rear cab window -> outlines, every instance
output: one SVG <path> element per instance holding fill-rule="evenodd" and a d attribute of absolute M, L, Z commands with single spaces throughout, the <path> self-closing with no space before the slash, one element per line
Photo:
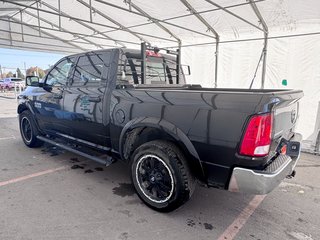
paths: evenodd
<path fill-rule="evenodd" d="M 158 56 L 146 56 L 146 77 L 144 85 L 161 85 L 172 84 L 170 85 L 179 84 L 185 84 L 185 77 L 183 73 L 182 68 L 180 68 L 179 79 L 179 83 L 177 83 L 177 74 L 176 61 L 171 57 L 164 55 Z M 117 84 L 133 84 L 138 85 L 142 84 L 141 81 L 141 56 L 137 53 L 133 53 L 127 52 L 125 53 L 120 53 L 117 75 Z"/>

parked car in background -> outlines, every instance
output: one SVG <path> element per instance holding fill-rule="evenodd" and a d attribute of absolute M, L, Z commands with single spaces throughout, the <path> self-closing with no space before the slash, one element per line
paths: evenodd
<path fill-rule="evenodd" d="M 0 89 L 3 90 L 12 90 L 16 87 L 17 88 L 25 88 L 25 82 L 20 78 L 5 78 L 1 80 L 0 81 Z"/>

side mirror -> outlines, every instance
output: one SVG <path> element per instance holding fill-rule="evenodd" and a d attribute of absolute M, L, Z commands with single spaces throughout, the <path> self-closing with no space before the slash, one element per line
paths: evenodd
<path fill-rule="evenodd" d="M 39 81 L 39 77 L 35 76 L 27 76 L 26 79 L 26 86 L 40 87 Z"/>

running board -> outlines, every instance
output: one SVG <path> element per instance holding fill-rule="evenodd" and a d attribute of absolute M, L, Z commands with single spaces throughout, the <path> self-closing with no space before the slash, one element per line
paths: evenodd
<path fill-rule="evenodd" d="M 71 147 L 65 145 L 54 141 L 43 136 L 37 136 L 38 139 L 42 141 L 46 142 L 50 144 L 63 149 L 74 153 L 89 159 L 104 165 L 107 166 L 111 165 L 114 162 L 112 157 L 111 156 L 107 156 L 107 158 L 105 159 L 94 156 L 88 154 Z"/>

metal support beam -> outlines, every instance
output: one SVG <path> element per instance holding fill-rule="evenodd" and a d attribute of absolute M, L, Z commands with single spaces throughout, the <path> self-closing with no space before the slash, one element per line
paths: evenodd
<path fill-rule="evenodd" d="M 89 4 L 90 18 L 90 22 L 93 22 L 92 9 L 92 0 L 89 0 Z"/>
<path fill-rule="evenodd" d="M 153 24 L 156 22 L 160 23 L 164 23 L 171 26 L 188 31 L 199 35 L 207 37 L 212 38 L 212 36 L 198 31 L 194 30 L 175 24 L 166 21 L 171 19 L 163 20 L 162 20 L 155 18 L 149 19 L 151 18 L 142 13 L 138 11 L 134 11 L 130 10 L 130 8 L 132 8 L 134 4 L 133 4 L 131 0 L 130 4 L 129 9 L 128 9 L 124 8 L 114 4 L 100 0 L 95 0 L 95 1 L 111 7 L 119 9 L 132 14 L 147 18 L 149 21 L 149 22 L 141 24 L 135 25 L 128 27 L 127 26 L 128 29 L 136 27 L 143 26 L 151 24 Z M 107 32 L 105 33 L 110 32 L 121 30 L 122 29 L 116 29 L 115 30 L 105 31 Z"/>
<path fill-rule="evenodd" d="M 255 3 L 251 0 L 247 0 L 249 1 L 252 8 L 262 26 L 264 30 L 264 40 L 263 55 L 263 59 L 262 74 L 261 85 L 261 89 L 264 89 L 266 73 L 266 67 L 267 55 L 268 37 L 268 27 L 259 10 Z"/>
<path fill-rule="evenodd" d="M 45 48 L 36 47 L 24 46 L 19 46 L 15 45 L 13 46 L 5 44 L 0 44 L 0 46 L 7 48 L 18 49 L 23 49 L 21 50 L 29 49 L 35 51 L 53 52 L 55 53 L 58 51 L 56 50 Z M 64 51 L 62 50 L 58 52 L 63 53 L 69 54 L 72 53 L 77 53 L 79 52 L 68 51 Z"/>
<path fill-rule="evenodd" d="M 9 19 L 9 16 L 8 18 L 8 22 L 9 32 L 10 43 L 12 46 L 12 34 L 11 23 Z"/>
<path fill-rule="evenodd" d="M 186 0 L 180 0 L 183 4 L 184 5 L 187 7 L 188 11 L 190 11 L 200 22 L 204 24 L 208 31 L 212 32 L 214 34 L 215 38 L 219 37 L 219 35 L 211 25 L 200 15 L 190 3 Z"/>
<path fill-rule="evenodd" d="M 219 35 L 215 30 L 205 19 L 205 18 L 200 15 L 190 3 L 186 0 L 180 0 L 188 9 L 201 23 L 205 25 L 208 30 L 208 31 L 212 32 L 216 40 L 215 60 L 215 73 L 214 86 L 217 87 L 217 83 L 218 79 L 217 80 L 218 74 L 218 62 L 219 44 Z M 178 47 L 181 48 L 181 45 Z"/>
<path fill-rule="evenodd" d="M 205 1 L 218 8 L 224 11 L 233 16 L 246 23 L 264 32 L 265 32 L 265 30 L 243 18 L 240 16 L 232 12 L 224 7 L 221 6 L 210 0 L 205 0 Z M 249 0 L 250 2 L 253 0 Z"/>
<path fill-rule="evenodd" d="M 146 79 L 146 43 L 142 42 L 141 45 L 141 84 L 144 84 Z M 136 84 L 138 84 L 137 82 Z"/>
<path fill-rule="evenodd" d="M 130 1 L 130 6 L 136 10 L 145 17 L 147 18 L 154 23 L 160 28 L 166 32 L 175 39 L 178 41 L 176 42 L 181 42 L 180 38 L 177 36 L 167 28 L 160 23 L 154 18 L 150 15 L 135 4 Z"/>
<path fill-rule="evenodd" d="M 97 32 L 101 35 L 108 39 L 113 41 L 117 44 L 125 48 L 126 48 L 126 46 L 118 40 L 114 39 L 106 34 L 103 33 L 96 30 L 96 29 L 89 25 L 79 20 L 73 20 L 77 23 L 93 31 L 93 32 Z M 60 15 L 62 15 L 66 17 L 72 18 L 73 17 L 56 8 L 45 2 L 42 2 L 43 5 L 47 7 L 56 12 L 60 13 Z"/>
<path fill-rule="evenodd" d="M 0 12 L 3 11 L 20 11 L 20 8 L 16 8 L 4 7 L 5 8 L 0 8 Z"/>
<path fill-rule="evenodd" d="M 30 37 L 34 37 L 38 39 L 40 38 L 40 40 L 47 39 L 51 40 L 60 41 L 55 38 L 54 38 L 47 36 L 43 35 L 41 36 L 28 33 L 25 32 L 24 35 Z M 21 32 L 19 32 L 7 30 L 0 29 L 0 32 L 2 32 L 10 34 L 21 35 Z M 69 42 L 82 44 L 86 45 L 90 45 L 90 46 L 94 45 L 92 43 L 79 41 L 73 40 L 72 41 L 68 40 Z M 111 47 L 116 47 L 113 45 L 101 45 L 102 47 L 106 47 L 110 48 Z M 1 18 L 0 20 L 1 22 Z"/>
<path fill-rule="evenodd" d="M 266 70 L 267 53 L 268 39 L 268 33 L 264 33 L 264 42 L 263 55 L 263 59 L 262 74 L 261 85 L 261 89 L 264 89 L 265 84 Z"/>
<path fill-rule="evenodd" d="M 64 43 L 80 49 L 84 51 L 86 51 L 86 49 L 79 47 L 79 46 L 69 42 L 69 41 L 66 40 L 56 36 L 43 30 L 41 30 L 42 32 L 43 33 L 54 38 L 63 42 Z M 23 25 L 27 25 L 26 24 L 15 18 L 12 18 L 12 17 L 10 18 L 14 21 L 13 22 Z M 37 26 L 35 27 L 28 26 L 31 28 L 35 30 L 37 30 Z"/>
<path fill-rule="evenodd" d="M 180 76 L 181 64 L 181 45 L 182 45 L 180 41 L 179 44 L 179 48 L 177 50 L 178 53 L 176 57 L 177 58 L 176 61 L 177 62 L 176 71 L 177 76 L 176 77 L 176 84 L 179 84 L 180 80 Z"/>
<path fill-rule="evenodd" d="M 23 32 L 24 34 L 23 24 L 22 24 L 21 25 L 21 29 L 22 37 L 22 41 L 24 41 L 24 35 Z M 22 11 L 20 11 L 20 19 L 21 23 L 24 23 L 23 22 Z"/>
<path fill-rule="evenodd" d="M 24 12 L 29 15 L 35 18 L 37 18 L 38 17 L 38 19 L 59 29 L 64 32 L 68 33 L 68 30 L 57 25 L 51 22 L 46 19 L 36 16 L 36 15 L 26 10 Z M 82 39 L 87 42 L 93 45 L 102 49 L 104 48 L 100 45 L 96 43 L 89 40 L 85 39 L 85 37 L 81 37 L 81 36 L 77 34 L 72 34 L 75 35 L 81 39 Z"/>
<path fill-rule="evenodd" d="M 91 22 L 88 20 L 78 18 L 68 15 L 64 15 L 62 12 L 61 16 L 70 20 L 72 20 L 84 23 L 88 23 L 103 27 L 110 28 L 116 31 L 126 31 L 125 29 L 121 29 L 117 27 L 96 22 Z M 24 7 L 26 9 L 28 8 L 34 10 L 58 16 L 60 15 L 59 12 L 54 10 L 52 11 L 45 9 L 35 7 L 31 5 L 30 6 L 16 2 L 12 2 L 8 0 L 1 0 L 1 1 L 14 4 L 18 6 Z M 159 36 L 151 35 L 135 31 L 131 31 L 134 33 L 144 36 L 146 36 L 167 41 L 171 42 L 175 42 L 174 40 L 166 38 Z M 108 31 L 101 32 L 94 31 L 96 32 L 91 35 L 87 35 L 87 36 L 91 36 L 96 35 L 103 33 L 104 34 L 108 33 Z M 117 42 L 121 42 L 126 43 L 126 41 L 119 40 L 115 39 Z M 45 5 L 45 2 L 41 2 L 41 4 Z M 140 42 L 136 44 L 140 45 Z"/>
<path fill-rule="evenodd" d="M 38 9 L 37 11 L 37 15 L 39 30 L 39 35 L 41 38 L 41 28 L 40 17 L 40 13 Z M 39 4 L 37 1 L 36 5 L 37 3 L 37 7 L 39 10 Z"/>
<path fill-rule="evenodd" d="M 60 44 L 51 44 L 40 42 L 42 43 L 30 41 L 23 40 L 25 41 L 17 40 L 12 40 L 12 44 L 10 45 L 14 46 L 13 43 L 15 42 L 19 43 L 23 43 L 30 44 L 38 46 L 45 46 L 57 48 L 61 48 L 64 49 L 69 48 L 74 50 L 76 51 L 80 48 L 72 47 L 61 46 L 61 42 Z M 6 38 L 1 38 L 0 36 L 0 40 L 9 40 Z"/>
<path fill-rule="evenodd" d="M 61 31 L 61 0 L 58 0 L 58 5 L 59 17 L 58 15 L 59 19 L 59 28 Z"/>
<path fill-rule="evenodd" d="M 36 1 L 29 5 L 25 5 L 24 8 L 23 8 L 16 12 L 12 15 L 9 17 L 13 17 L 17 15 L 17 13 L 18 15 L 21 10 L 22 10 L 22 11 L 28 8 L 28 7 L 32 7 L 32 6 L 42 0 L 36 0 Z M 10 3 L 15 4 L 13 2 Z M 3 0 L 2 2 L 4 2 Z"/>
<path fill-rule="evenodd" d="M 78 2 L 87 7 L 91 10 L 90 11 L 94 10 L 96 14 L 97 13 L 98 14 L 109 21 L 118 26 L 122 29 L 124 29 L 132 35 L 138 38 L 141 42 L 145 42 L 149 44 L 150 46 L 150 42 L 145 39 L 137 34 L 133 32 L 117 21 L 113 19 L 99 10 L 93 7 L 89 4 L 82 0 L 77 0 Z"/>
<path fill-rule="evenodd" d="M 50 31 L 68 33 L 75 36 L 78 35 L 84 37 L 89 37 L 97 39 L 108 40 L 104 38 L 106 37 L 100 36 L 94 36 L 81 33 L 77 32 L 67 31 L 62 31 L 58 29 L 41 26 L 41 30 L 48 30 Z M 38 30 L 38 25 L 34 25 L 25 23 L 19 23 L 22 24 L 25 26 L 30 27 L 34 29 Z M 123 42 L 135 45 L 139 45 L 140 47 L 140 44 L 135 42 L 127 41 L 121 41 Z M 0 16 L 0 21 L 11 22 L 8 20 L 7 20 L 3 18 Z M 12 21 L 11 23 L 17 24 L 17 22 L 16 21 Z M 109 40 L 107 41 L 111 41 L 113 42 L 115 41 Z M 69 41 L 74 41 L 72 40 L 66 40 Z M 116 47 L 114 44 L 113 47 Z"/>
<path fill-rule="evenodd" d="M 221 39 L 217 38 L 216 43 L 215 59 L 215 78 L 214 87 L 217 88 L 218 86 L 218 62 L 219 50 L 219 46 L 220 40 Z"/>

